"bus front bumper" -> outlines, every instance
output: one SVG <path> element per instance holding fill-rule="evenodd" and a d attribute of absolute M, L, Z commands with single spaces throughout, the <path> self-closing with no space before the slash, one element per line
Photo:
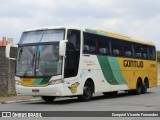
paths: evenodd
<path fill-rule="evenodd" d="M 28 87 L 20 85 L 16 85 L 16 91 L 17 95 L 22 95 L 37 96 L 65 96 L 64 93 L 63 84 L 57 84 L 55 85 L 51 85 L 43 87 Z"/>

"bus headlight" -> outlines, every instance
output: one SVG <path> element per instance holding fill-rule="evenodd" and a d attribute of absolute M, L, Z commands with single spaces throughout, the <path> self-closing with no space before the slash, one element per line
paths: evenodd
<path fill-rule="evenodd" d="M 53 85 L 58 84 L 64 82 L 61 80 L 53 80 L 49 82 L 49 85 Z"/>
<path fill-rule="evenodd" d="M 22 82 L 17 80 L 15 81 L 15 85 L 22 85 Z"/>

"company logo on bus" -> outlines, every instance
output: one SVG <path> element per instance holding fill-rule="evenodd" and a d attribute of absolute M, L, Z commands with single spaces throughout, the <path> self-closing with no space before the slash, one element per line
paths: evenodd
<path fill-rule="evenodd" d="M 123 64 L 125 68 L 126 67 L 134 67 L 143 68 L 144 66 L 143 61 L 139 61 L 131 60 L 124 60 Z"/>

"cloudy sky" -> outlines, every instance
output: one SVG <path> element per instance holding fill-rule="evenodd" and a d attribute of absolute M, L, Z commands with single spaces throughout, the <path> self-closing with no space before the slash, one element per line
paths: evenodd
<path fill-rule="evenodd" d="M 24 30 L 37 27 L 56 26 L 70 25 L 73 26 L 81 26 L 96 29 L 103 29 L 108 31 L 117 33 L 129 36 L 133 38 L 145 41 L 154 42 L 160 51 L 160 0 L 0 0 L 0 38 L 6 36 L 10 38 L 14 38 L 14 42 L 17 43 L 19 40 L 21 34 Z"/>

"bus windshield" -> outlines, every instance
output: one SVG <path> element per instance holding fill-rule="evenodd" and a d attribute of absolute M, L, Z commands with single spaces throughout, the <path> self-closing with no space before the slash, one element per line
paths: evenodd
<path fill-rule="evenodd" d="M 59 56 L 59 42 L 58 44 L 57 42 L 50 45 L 38 44 L 39 45 L 25 46 L 19 47 L 18 52 L 17 64 L 16 73 L 17 76 L 30 77 L 47 77 L 51 76 L 60 75 L 61 73 L 62 58 L 60 57 Z"/>
<path fill-rule="evenodd" d="M 64 33 L 65 30 L 63 29 L 56 29 L 52 30 L 45 30 L 33 31 L 25 32 L 23 33 L 19 44 L 35 43 L 42 42 L 52 42 L 57 41 L 64 40 L 64 35 L 65 31 Z"/>

